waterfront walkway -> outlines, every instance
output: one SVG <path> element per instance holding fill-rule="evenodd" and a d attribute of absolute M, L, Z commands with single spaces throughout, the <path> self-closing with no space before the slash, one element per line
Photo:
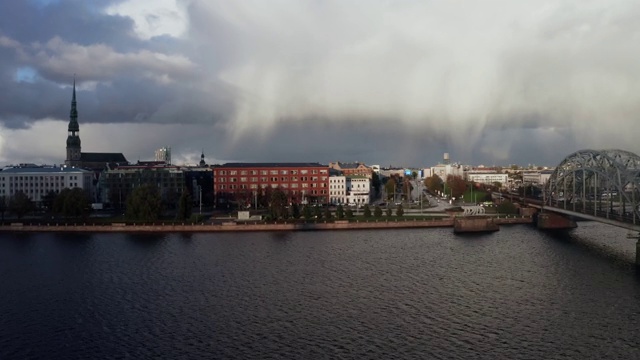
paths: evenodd
<path fill-rule="evenodd" d="M 327 221 L 319 220 L 314 222 L 306 221 L 286 221 L 277 223 L 261 221 L 229 221 L 215 224 L 197 223 L 177 223 L 131 224 L 119 222 L 115 222 L 108 224 L 88 224 L 84 223 L 62 224 L 58 223 L 38 224 L 33 224 L 26 222 L 15 222 L 8 225 L 0 226 L 0 231 L 23 232 L 218 232 L 241 231 L 292 231 L 370 229 L 426 228 L 437 227 L 453 227 L 454 217 L 447 218 L 422 220 L 407 218 L 392 218 L 374 219 L 366 221 L 356 220 L 331 220 Z M 495 217 L 495 222 L 500 225 L 505 224 L 531 224 L 533 221 L 532 217 L 512 216 Z"/>

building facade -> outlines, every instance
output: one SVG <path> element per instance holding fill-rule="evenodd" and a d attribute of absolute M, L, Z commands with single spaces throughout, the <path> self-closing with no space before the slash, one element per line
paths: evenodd
<path fill-rule="evenodd" d="M 552 175 L 553 171 L 548 170 L 522 171 L 522 181 L 524 184 L 543 185 L 547 182 Z"/>
<path fill-rule="evenodd" d="M 334 205 L 345 204 L 347 203 L 347 198 L 346 177 L 342 175 L 335 176 L 330 176 L 329 181 L 330 204 Z"/>
<path fill-rule="evenodd" d="M 70 188 L 80 188 L 86 191 L 92 200 L 95 196 L 95 189 L 93 185 L 93 176 L 92 172 L 78 168 L 67 166 L 56 167 L 52 166 L 20 165 L 22 166 L 5 168 L 0 173 L 0 196 L 9 199 L 19 192 L 26 194 L 37 206 L 41 206 L 43 201 L 44 197 L 51 193 L 59 194 L 63 189 Z"/>
<path fill-rule="evenodd" d="M 100 179 L 100 184 L 103 191 L 103 201 L 115 208 L 122 208 L 126 203 L 127 198 L 135 188 L 147 184 L 151 184 L 157 186 L 163 200 L 170 204 L 174 204 L 185 189 L 185 178 L 183 170 L 179 167 L 162 164 L 158 164 L 155 162 L 143 162 L 136 165 L 128 165 L 120 166 L 104 171 Z"/>
<path fill-rule="evenodd" d="M 370 196 L 370 179 L 365 176 L 350 176 L 346 178 L 347 194 L 347 203 L 349 204 L 362 205 L 369 204 Z"/>
<path fill-rule="evenodd" d="M 285 193 L 289 203 L 310 204 L 329 204 L 329 167 L 316 163 L 228 163 L 213 167 L 214 187 L 214 193 L 216 206 L 227 207 L 231 205 L 236 205 L 245 207 L 254 206 L 259 202 L 259 198 L 268 198 L 270 192 L 278 188 Z"/>
<path fill-rule="evenodd" d="M 372 177 L 373 169 L 367 166 L 363 163 L 356 162 L 354 163 L 330 162 L 329 167 L 335 170 L 340 171 L 343 175 L 347 176 L 351 176 L 355 175 L 360 176 L 364 176 L 370 178 Z"/>
<path fill-rule="evenodd" d="M 484 184 L 488 185 L 492 185 L 495 183 L 499 183 L 503 186 L 507 186 L 508 180 L 508 174 L 488 173 L 478 173 L 469 172 L 467 175 L 467 180 L 471 182 Z"/>

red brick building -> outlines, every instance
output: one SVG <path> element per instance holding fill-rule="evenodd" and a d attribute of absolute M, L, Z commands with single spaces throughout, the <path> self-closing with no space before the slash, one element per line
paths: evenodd
<path fill-rule="evenodd" d="M 372 174 L 373 172 L 372 168 L 367 166 L 363 163 L 356 162 L 354 163 L 330 162 L 329 167 L 340 172 L 346 176 L 364 176 L 370 179 L 372 178 Z"/>
<path fill-rule="evenodd" d="M 213 168 L 214 175 L 214 194 L 217 205 L 234 204 L 241 206 L 253 206 L 257 203 L 263 204 L 268 201 L 270 192 L 276 189 L 282 190 L 287 196 L 290 203 L 309 204 L 319 203 L 324 204 L 329 202 L 329 167 L 318 163 L 228 163 Z"/>

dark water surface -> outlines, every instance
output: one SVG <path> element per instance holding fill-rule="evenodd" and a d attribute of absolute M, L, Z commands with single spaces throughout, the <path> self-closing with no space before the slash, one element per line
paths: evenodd
<path fill-rule="evenodd" d="M 158 359 L 529 359 L 640 359 L 640 278 L 631 263 L 635 253 L 635 241 L 627 239 L 623 230 L 593 223 L 582 223 L 571 235 L 551 236 L 526 226 L 503 227 L 497 234 L 455 237 L 450 229 L 276 233 L 176 234 L 0 234 L 0 359 L 99 359 L 103 358 Z"/>

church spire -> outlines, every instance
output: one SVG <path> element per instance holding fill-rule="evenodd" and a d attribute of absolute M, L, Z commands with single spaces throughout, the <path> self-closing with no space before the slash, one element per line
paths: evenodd
<path fill-rule="evenodd" d="M 75 79 L 75 75 L 74 74 L 73 89 L 71 106 L 70 115 L 70 120 L 68 130 L 70 132 L 79 132 L 79 125 L 77 120 L 78 116 L 77 108 L 76 93 Z"/>
<path fill-rule="evenodd" d="M 206 166 L 204 151 L 205 150 L 202 150 L 200 164 L 199 162 L 199 166 L 203 167 Z"/>
<path fill-rule="evenodd" d="M 76 98 L 75 75 L 74 75 L 71 107 L 70 114 L 70 119 L 68 127 L 68 135 L 66 144 L 67 156 L 65 164 L 70 165 L 79 165 L 81 158 L 81 143 L 79 135 L 79 125 L 77 120 L 78 116 Z"/>

